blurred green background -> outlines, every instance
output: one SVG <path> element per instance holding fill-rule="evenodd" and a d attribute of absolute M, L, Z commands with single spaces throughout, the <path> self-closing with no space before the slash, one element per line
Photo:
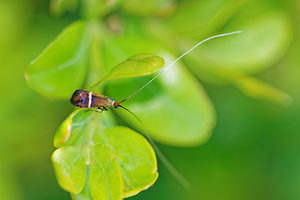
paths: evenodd
<path fill-rule="evenodd" d="M 261 68 L 269 68 L 254 76 L 290 94 L 293 99 L 291 105 L 285 106 L 263 100 L 257 100 L 248 97 L 231 85 L 224 85 L 220 86 L 204 81 L 204 87 L 215 107 L 217 114 L 217 124 L 213 132 L 212 138 L 202 146 L 181 148 L 159 145 L 162 150 L 170 160 L 192 183 L 192 187 L 186 191 L 173 179 L 159 161 L 159 179 L 152 187 L 129 199 L 221 199 L 225 200 L 254 199 L 287 199 L 292 200 L 300 199 L 300 92 L 300 42 L 299 38 L 300 4 L 298 0 L 279 1 L 262 0 L 245 7 L 250 1 L 227 1 L 231 2 L 242 2 L 244 7 L 228 7 L 224 9 L 223 16 L 229 10 L 233 14 L 228 23 L 230 28 L 231 21 L 239 21 L 244 27 L 248 27 L 247 20 L 239 17 L 243 14 L 248 18 L 255 18 L 260 14 L 276 9 L 283 13 L 291 24 L 292 33 L 287 40 L 293 42 L 282 45 L 283 51 L 276 60 Z M 69 13 L 57 18 L 49 13 L 49 1 L 31 0 L 2 0 L 0 4 L 0 38 L 1 110 L 0 121 L 1 125 L 0 140 L 0 198 L 9 200 L 20 199 L 70 199 L 69 194 L 58 186 L 50 160 L 50 156 L 54 150 L 52 143 L 54 134 L 59 125 L 74 108 L 67 101 L 57 101 L 45 98 L 28 87 L 24 78 L 24 72 L 29 63 L 60 33 L 62 29 L 79 17 L 78 13 Z M 192 31 L 198 22 L 196 17 L 191 23 L 186 22 L 186 26 L 183 30 L 178 24 L 174 25 L 181 34 L 198 42 L 197 35 L 187 35 L 189 27 Z M 141 11 L 138 6 L 131 6 L 126 10 Z M 171 7 L 166 11 L 176 12 L 176 8 Z M 206 18 L 211 21 L 209 13 Z M 135 1 L 128 1 L 135 5 Z M 216 22 L 212 22 L 211 29 Z M 244 9 L 243 13 L 238 11 Z"/>

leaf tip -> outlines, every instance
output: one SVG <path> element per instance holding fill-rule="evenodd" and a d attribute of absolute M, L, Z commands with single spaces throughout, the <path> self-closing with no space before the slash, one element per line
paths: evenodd
<path fill-rule="evenodd" d="M 62 146 L 67 143 L 71 135 L 73 118 L 75 115 L 79 113 L 82 109 L 78 109 L 76 110 L 70 114 L 67 118 L 61 125 L 57 131 L 54 137 L 53 144 L 57 148 Z"/>

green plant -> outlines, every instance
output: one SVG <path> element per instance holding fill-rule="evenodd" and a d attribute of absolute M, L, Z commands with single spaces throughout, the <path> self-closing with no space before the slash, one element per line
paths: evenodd
<path fill-rule="evenodd" d="M 94 83 L 99 82 L 90 90 L 121 100 L 146 83 L 156 70 L 163 67 L 162 59 L 152 54 L 163 56 L 167 63 L 174 58 L 176 53 L 191 46 L 191 42 L 204 37 L 220 29 L 225 30 L 238 27 L 244 30 L 244 35 L 212 41 L 184 59 L 186 65 L 199 79 L 215 84 L 233 84 L 251 97 L 267 99 L 284 104 L 289 100 L 288 95 L 249 75 L 261 71 L 275 62 L 285 52 L 290 40 L 290 30 L 287 17 L 279 11 L 265 13 L 256 19 L 247 19 L 247 12 L 242 12 L 245 2 L 220 0 L 215 2 L 191 1 L 187 3 L 170 0 L 140 1 L 129 0 L 119 1 L 102 1 L 90 0 L 84 1 L 62 0 L 52 2 L 52 11 L 57 14 L 62 14 L 67 10 L 73 10 L 79 6 L 82 19 L 71 24 L 31 63 L 26 72 L 26 78 L 30 86 L 44 96 L 59 99 L 68 99 L 76 89 L 87 88 Z M 77 109 L 69 115 L 59 128 L 54 139 L 54 145 L 58 148 L 54 153 L 52 158 L 58 181 L 62 188 L 70 192 L 74 199 L 118 199 L 134 195 L 152 185 L 158 177 L 155 154 L 151 147 L 143 137 L 131 129 L 118 125 L 117 119 L 121 119 L 137 130 L 142 130 L 133 118 L 125 112 L 119 109 L 113 113 L 107 112 L 100 114 Z M 165 144 L 180 146 L 188 146 L 199 145 L 207 141 L 216 122 L 214 107 L 199 82 L 181 61 L 137 95 L 130 101 L 126 102 L 126 106 L 132 109 L 142 120 L 154 139 Z"/>

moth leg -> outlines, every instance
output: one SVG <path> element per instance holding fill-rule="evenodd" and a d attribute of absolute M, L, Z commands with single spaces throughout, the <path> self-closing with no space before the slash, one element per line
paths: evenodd
<path fill-rule="evenodd" d="M 109 110 L 105 107 L 99 107 L 97 108 L 101 110 L 101 113 L 103 111 L 107 111 Z"/>
<path fill-rule="evenodd" d="M 103 110 L 99 111 L 95 109 L 86 109 L 85 112 L 93 111 L 98 113 L 102 113 Z"/>

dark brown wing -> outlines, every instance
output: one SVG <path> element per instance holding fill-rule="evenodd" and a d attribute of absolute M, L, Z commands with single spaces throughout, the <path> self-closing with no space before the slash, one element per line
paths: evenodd
<path fill-rule="evenodd" d="M 114 100 L 112 98 L 102 95 L 94 93 L 92 93 L 92 98 L 91 107 L 112 107 L 114 102 Z"/>

